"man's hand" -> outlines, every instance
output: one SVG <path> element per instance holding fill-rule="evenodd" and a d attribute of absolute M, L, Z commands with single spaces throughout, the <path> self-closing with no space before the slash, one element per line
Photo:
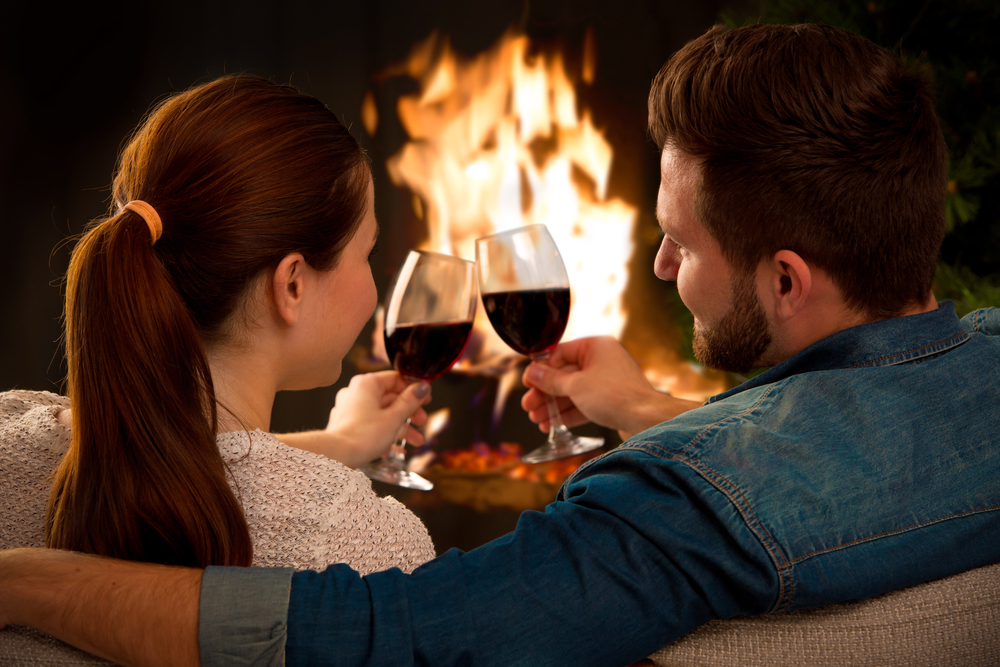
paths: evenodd
<path fill-rule="evenodd" d="M 407 442 L 418 446 L 424 443 L 423 435 L 414 427 L 425 424 L 428 416 L 421 406 L 430 402 L 430 387 L 427 383 L 408 384 L 395 370 L 354 375 L 348 386 L 338 391 L 326 430 L 275 435 L 288 445 L 325 455 L 354 468 L 374 459 L 385 453 L 396 437 L 403 434 L 404 427 Z M 411 425 L 406 425 L 407 418 L 411 419 Z"/>
<path fill-rule="evenodd" d="M 552 353 L 548 362 L 529 364 L 523 375 L 523 382 L 530 388 L 521 401 L 530 418 L 543 431 L 549 431 L 549 417 L 546 405 L 546 394 L 557 397 L 557 403 L 565 425 L 572 427 L 591 421 L 617 430 L 624 439 L 702 404 L 680 399 L 658 391 L 650 384 L 631 355 L 613 337 L 592 337 L 575 340 L 559 345 Z"/>

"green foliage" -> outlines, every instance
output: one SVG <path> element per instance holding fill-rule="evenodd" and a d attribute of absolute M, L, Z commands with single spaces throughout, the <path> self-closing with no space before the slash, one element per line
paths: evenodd
<path fill-rule="evenodd" d="M 947 282 L 949 293 L 968 296 L 973 302 L 983 295 L 995 295 L 995 285 L 1000 285 L 1000 62 L 998 62 L 997 35 L 1000 33 L 1000 3 L 997 0 L 774 0 L 764 3 L 760 13 L 726 11 L 721 19 L 731 27 L 762 21 L 762 23 L 799 23 L 802 22 L 836 25 L 857 33 L 888 49 L 904 61 L 913 64 L 933 83 L 938 101 L 938 113 L 949 151 L 947 194 L 946 194 L 947 237 L 942 252 L 942 264 L 937 278 Z M 966 296 L 956 299 L 965 303 Z"/>
<path fill-rule="evenodd" d="M 1000 307 L 1000 280 L 996 277 L 991 278 L 978 276 L 967 267 L 940 263 L 935 276 L 935 295 L 940 299 L 948 299 L 954 302 L 957 314 L 961 317 L 973 310 L 986 307 Z"/>

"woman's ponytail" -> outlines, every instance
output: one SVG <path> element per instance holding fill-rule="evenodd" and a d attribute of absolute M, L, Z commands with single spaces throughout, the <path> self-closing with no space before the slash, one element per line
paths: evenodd
<path fill-rule="evenodd" d="M 216 413 L 211 377 L 198 334 L 170 276 L 154 255 L 152 230 L 142 215 L 130 208 L 94 226 L 75 247 L 67 276 L 66 339 L 69 371 L 68 380 L 73 419 L 72 444 L 56 475 L 50 502 L 47 546 L 89 552 L 125 559 L 205 567 L 211 564 L 250 565 L 252 546 L 243 513 L 228 484 L 215 440 Z"/>

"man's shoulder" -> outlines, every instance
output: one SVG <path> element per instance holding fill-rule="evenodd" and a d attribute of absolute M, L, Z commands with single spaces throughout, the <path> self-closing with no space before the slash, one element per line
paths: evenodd
<path fill-rule="evenodd" d="M 982 308 L 971 312 L 964 316 L 961 320 L 963 327 L 970 333 L 978 333 L 990 336 L 1000 336 L 1000 308 Z"/>
<path fill-rule="evenodd" d="M 756 414 L 771 407 L 773 402 L 783 389 L 784 381 L 772 383 L 750 388 L 717 401 L 711 402 L 648 429 L 629 439 L 625 444 L 641 449 L 645 445 L 664 451 L 689 450 L 715 438 L 724 432 L 740 428 L 754 421 Z"/>

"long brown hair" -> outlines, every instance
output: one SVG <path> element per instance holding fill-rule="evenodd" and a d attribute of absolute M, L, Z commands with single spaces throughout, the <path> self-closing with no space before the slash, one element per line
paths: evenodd
<path fill-rule="evenodd" d="M 236 341 L 246 332 L 248 288 L 289 254 L 299 252 L 318 271 L 332 268 L 365 215 L 369 169 L 363 150 L 331 111 L 311 96 L 255 77 L 229 76 L 174 95 L 154 109 L 123 151 L 113 186 L 113 203 L 108 217 L 94 221 L 74 249 L 66 280 L 65 338 L 73 425 L 71 445 L 56 474 L 48 509 L 46 546 L 136 560 L 196 566 L 251 564 L 252 546 L 243 512 L 226 479 L 226 470 L 216 444 L 217 412 L 205 343 Z M 148 202 L 162 218 L 162 236 L 154 243 L 145 219 L 123 206 L 134 199 Z"/>
<path fill-rule="evenodd" d="M 717 27 L 684 46 L 660 69 L 649 95 L 649 131 L 659 147 L 672 146 L 701 160 L 701 176 L 696 203 L 697 214 L 733 266 L 746 272 L 780 249 L 790 249 L 829 273 L 850 306 L 874 319 L 896 315 L 912 303 L 923 304 L 931 290 L 939 248 L 945 232 L 946 154 L 930 87 L 916 72 L 873 43 L 846 30 L 820 25 L 751 25 L 727 31 Z"/>

